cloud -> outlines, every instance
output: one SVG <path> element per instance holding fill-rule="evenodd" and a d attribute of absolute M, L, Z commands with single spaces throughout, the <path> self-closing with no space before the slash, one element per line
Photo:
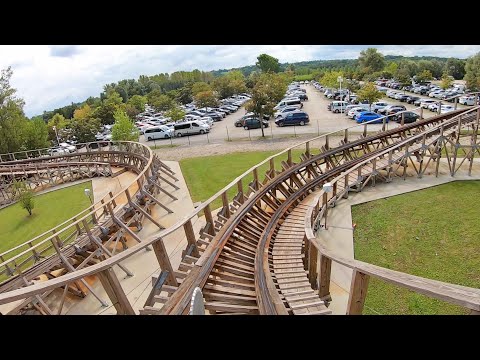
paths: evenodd
<path fill-rule="evenodd" d="M 81 49 L 77 46 L 73 45 L 62 46 L 64 45 L 56 45 L 52 46 L 49 46 L 50 50 L 50 53 L 52 57 L 70 57 L 75 55 L 79 53 L 81 53 Z"/>
<path fill-rule="evenodd" d="M 356 58 L 363 49 L 376 46 L 385 55 L 425 56 L 423 55 L 466 58 L 480 51 L 480 45 L 441 45 L 422 46 L 416 45 L 356 45 L 160 45 L 156 46 L 138 45 L 75 45 L 57 46 L 37 45 L 31 46 L 1 45 L 0 70 L 12 65 L 13 72 L 12 85 L 18 90 L 17 95 L 25 100 L 25 111 L 28 116 L 40 114 L 45 110 L 49 110 L 84 100 L 90 96 L 98 96 L 102 90 L 103 85 L 125 79 L 136 79 L 141 75 L 152 75 L 160 73 L 197 69 L 206 71 L 251 65 L 255 64 L 257 56 L 262 53 L 268 53 L 283 62 Z"/>

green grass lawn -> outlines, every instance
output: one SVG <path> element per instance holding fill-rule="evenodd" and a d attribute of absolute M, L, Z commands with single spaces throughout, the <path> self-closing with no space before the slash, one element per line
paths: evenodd
<path fill-rule="evenodd" d="M 32 216 L 28 216 L 28 212 L 20 207 L 19 203 L 10 206 L 0 210 L 0 252 L 3 252 L 36 236 L 52 228 L 56 225 L 70 218 L 86 208 L 90 205 L 90 200 L 84 195 L 84 188 L 91 188 L 91 182 L 82 183 L 34 197 L 35 205 Z"/>
<path fill-rule="evenodd" d="M 354 235 L 355 243 L 355 258 L 384 267 L 428 278 L 476 288 L 480 288 L 480 211 L 477 203 L 480 192 L 480 181 L 458 181 L 451 183 L 358 205 L 352 208 L 353 222 L 357 224 Z M 364 310 L 364 314 L 467 314 L 469 310 L 453 305 L 371 278 Z"/>
<path fill-rule="evenodd" d="M 185 159 L 180 161 L 180 165 L 190 193 L 193 202 L 204 201 L 213 195 L 245 171 L 270 156 L 280 152 L 276 150 L 274 151 L 252 152 L 241 152 L 215 156 L 200 157 Z M 264 179 L 265 173 L 269 168 L 269 164 L 265 164 L 259 169 L 258 173 L 260 182 Z M 275 162 L 275 169 L 280 170 L 282 160 L 287 161 L 287 154 L 285 153 L 281 158 L 277 158 Z M 292 155 L 293 161 L 298 162 L 300 154 L 304 152 L 300 150 L 293 150 Z M 253 180 L 253 175 L 249 175 L 248 181 L 243 180 L 244 191 L 246 192 L 248 188 L 248 183 Z M 230 201 L 237 193 L 236 186 L 227 193 Z M 221 206 L 221 199 L 217 199 L 213 204 L 212 210 Z"/>

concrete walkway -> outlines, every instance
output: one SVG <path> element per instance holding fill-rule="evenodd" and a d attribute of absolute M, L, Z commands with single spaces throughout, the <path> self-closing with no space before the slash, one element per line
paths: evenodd
<path fill-rule="evenodd" d="M 419 190 L 455 181 L 464 180 L 480 180 L 480 164 L 476 158 L 471 177 L 459 171 L 453 178 L 448 173 L 448 165 L 441 163 L 441 170 L 438 179 L 433 175 L 425 176 L 421 179 L 411 176 L 404 180 L 396 177 L 391 183 L 379 183 L 374 187 L 368 186 L 360 193 L 351 192 L 348 199 L 343 199 L 337 202 L 336 206 L 328 210 L 327 226 L 327 230 L 321 230 L 317 232 L 317 237 L 328 249 L 345 258 L 354 258 L 354 240 L 352 223 L 351 207 L 355 205 L 401 194 Z M 352 270 L 344 266 L 333 262 L 332 267 L 330 290 L 332 298 L 332 301 L 329 307 L 334 314 L 345 314 L 347 309 L 349 293 L 352 276 Z"/>

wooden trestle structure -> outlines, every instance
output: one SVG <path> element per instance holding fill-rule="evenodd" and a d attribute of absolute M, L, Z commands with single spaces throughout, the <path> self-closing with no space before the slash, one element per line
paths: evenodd
<path fill-rule="evenodd" d="M 113 166 L 128 166 L 138 173 L 138 197 L 125 190 L 130 204 L 121 208 L 115 206 L 115 197 L 102 200 L 103 217 L 96 216 L 97 211 L 88 210 L 64 227 L 74 231 L 70 238 L 59 237 L 56 232 L 30 241 L 16 249 L 16 255 L 1 254 L 0 274 L 6 274 L 10 277 L 0 285 L 0 304 L 23 300 L 12 313 L 20 312 L 30 303 L 43 313 L 52 313 L 42 302 L 47 293 L 61 287 L 66 292 L 87 276 L 97 274 L 119 315 L 135 313 L 112 270 L 115 265 L 122 267 L 121 262 L 139 251 L 152 247 L 161 270 L 153 279 L 150 295 L 139 314 L 176 315 L 187 314 L 194 288 L 201 287 L 206 307 L 210 314 L 312 315 L 329 314 L 331 262 L 336 262 L 354 270 L 347 314 L 362 314 L 370 276 L 438 299 L 462 306 L 476 313 L 480 311 L 480 290 L 418 277 L 339 256 L 321 245 L 315 237 L 316 227 L 329 209 L 351 192 L 358 192 L 379 182 L 389 183 L 413 173 L 420 178 L 431 173 L 438 176 L 440 162 L 447 163 L 452 177 L 460 171 L 471 174 L 475 155 L 480 153 L 478 135 L 480 112 L 479 106 L 466 110 L 460 110 L 390 129 L 385 121 L 380 131 L 370 135 L 368 123 L 314 138 L 280 152 L 251 168 L 175 224 L 165 229 L 159 224 L 158 234 L 115 254 L 106 252 L 106 245 L 121 238 L 122 234 L 136 235 L 131 228 L 141 226 L 141 220 L 148 217 L 148 206 L 160 205 L 154 200 L 157 192 L 165 187 L 174 187 L 174 175 L 142 145 L 133 143 L 117 144 L 91 152 L 97 156 L 72 155 L 74 162 L 107 163 Z M 181 228 L 187 241 L 179 268 L 173 269 L 162 239 Z M 64 275 L 31 285 L 31 279 L 60 267 L 65 268 Z M 204 214 L 206 222 L 197 235 L 193 229 L 192 219 Z M 223 205 L 214 217 L 210 204 L 220 198 Z M 322 187 L 327 181 L 333 185 L 333 192 L 324 194 Z M 236 195 L 228 200 L 228 191 L 236 188 Z M 341 141 L 336 147 L 330 143 L 341 135 Z M 302 149 L 300 157 L 294 158 L 295 149 Z M 55 251 L 43 259 L 49 248 Z M 351 138 L 355 127 L 359 136 Z M 19 165 L 4 161 L 5 166 Z"/>

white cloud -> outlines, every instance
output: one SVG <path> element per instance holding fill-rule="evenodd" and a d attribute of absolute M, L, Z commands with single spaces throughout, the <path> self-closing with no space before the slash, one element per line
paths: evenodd
<path fill-rule="evenodd" d="M 211 70 L 237 67 L 254 64 L 259 53 L 267 53 L 278 58 L 283 62 L 291 62 L 321 59 L 335 59 L 356 58 L 361 50 L 372 45 L 221 45 L 160 45 L 156 46 L 120 45 L 84 45 L 50 46 L 44 45 L 26 46 L 2 45 L 0 49 L 0 70 L 11 65 L 14 72 L 12 84 L 18 91 L 18 95 L 24 98 L 26 103 L 25 108 L 26 114 L 30 116 L 74 102 L 82 101 L 89 96 L 98 96 L 104 84 L 115 82 L 127 78 L 136 78 L 140 75 L 147 75 L 184 70 L 189 71 L 194 69 Z M 465 58 L 480 51 L 480 45 L 434 45 L 428 46 L 412 45 L 373 45 L 385 54 L 395 55 L 420 56 L 426 55 Z"/>

